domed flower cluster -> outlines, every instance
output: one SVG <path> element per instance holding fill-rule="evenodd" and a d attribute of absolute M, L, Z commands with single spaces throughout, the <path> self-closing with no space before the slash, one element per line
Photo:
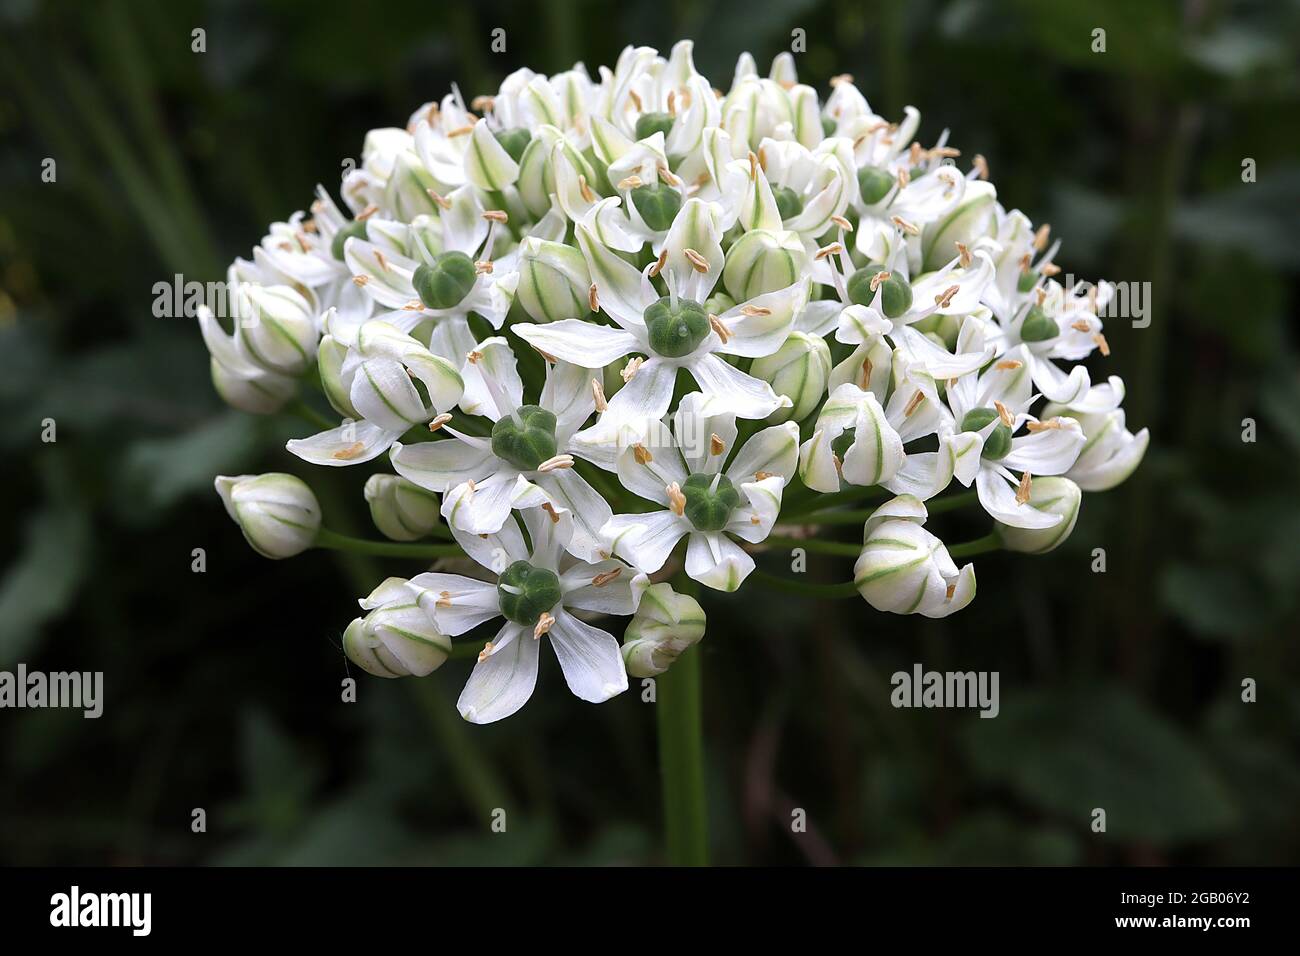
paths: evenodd
<path fill-rule="evenodd" d="M 534 690 L 541 639 L 547 638 L 575 695 L 598 702 L 626 689 L 629 677 L 659 674 L 705 632 L 699 603 L 658 580 L 681 573 L 711 590 L 735 592 L 755 570 L 754 556 L 779 523 L 797 537 L 835 508 L 874 500 L 852 586 L 877 610 L 946 617 L 975 596 L 974 566 L 959 567 L 927 524 L 926 503 L 957 482 L 994 519 L 1002 547 L 1027 553 L 1051 550 L 1072 530 L 1083 491 L 1105 490 L 1124 480 L 1144 456 L 1148 435 L 1126 430 L 1118 377 L 1096 385 L 1081 360 L 1109 353 L 1101 322 L 1109 287 L 1063 287 L 1048 228 L 1000 205 L 981 156 L 966 164 L 944 135 L 925 147 L 914 108 L 896 123 L 876 115 L 848 76 L 834 79 L 827 99 L 797 80 L 792 56 L 781 53 L 765 78 L 745 54 L 725 95 L 695 70 L 689 41 L 662 57 L 652 48 L 626 48 L 613 69 L 512 73 L 495 94 L 466 102 L 458 91 L 418 108 L 405 127 L 371 130 L 359 165 L 343 179 L 341 206 L 321 187 L 310 210 L 273 225 L 251 258 L 231 265 L 232 330 L 207 311 L 200 318 L 217 390 L 236 408 L 268 414 L 318 387 L 340 423 L 288 443 L 288 451 L 312 466 L 351 467 L 387 459 L 364 489 L 377 529 L 413 556 L 462 554 L 459 564 L 380 583 L 344 636 L 348 657 L 375 676 L 427 675 L 473 627 L 505 619 L 481 650 L 458 706 L 465 718 L 484 723 L 516 712 Z M 218 479 L 218 489 L 255 548 L 275 558 L 346 541 L 323 528 L 312 492 L 299 480 L 280 475 Z M 597 624 L 632 614 L 623 645 Z"/>

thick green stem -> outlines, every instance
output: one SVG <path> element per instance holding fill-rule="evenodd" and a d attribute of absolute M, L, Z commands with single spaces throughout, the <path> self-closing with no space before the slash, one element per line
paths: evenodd
<path fill-rule="evenodd" d="M 856 585 L 851 581 L 835 584 L 827 584 L 807 583 L 769 573 L 757 567 L 752 574 L 757 580 L 776 589 L 807 597 L 830 599 L 852 597 L 857 595 Z"/>
<path fill-rule="evenodd" d="M 860 554 L 862 549 L 861 545 L 846 542 L 828 541 L 812 538 L 804 538 L 769 536 L 762 544 L 775 548 L 802 548 L 811 552 L 844 556 L 856 558 Z"/>
<path fill-rule="evenodd" d="M 656 678 L 656 705 L 663 802 L 669 863 L 680 866 L 704 866 L 708 864 L 707 807 L 704 778 L 701 705 L 702 675 L 699 646 L 685 650 L 668 671 Z"/>
<path fill-rule="evenodd" d="M 994 531 L 983 537 L 967 542 L 959 543 L 948 548 L 950 556 L 956 558 L 972 556 L 1001 549 L 1001 543 L 999 537 Z"/>
<path fill-rule="evenodd" d="M 318 532 L 314 545 L 318 548 L 387 557 L 401 557 L 419 559 L 429 559 L 460 556 L 464 553 L 458 544 L 437 544 L 407 543 L 364 539 L 341 534 L 322 527 Z"/>

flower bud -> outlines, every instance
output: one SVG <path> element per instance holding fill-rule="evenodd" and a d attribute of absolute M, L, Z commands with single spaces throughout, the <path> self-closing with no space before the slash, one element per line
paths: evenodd
<path fill-rule="evenodd" d="M 649 587 L 643 594 L 635 615 L 626 627 L 622 652 L 628 675 L 640 678 L 656 676 L 665 672 L 684 650 L 703 639 L 706 627 L 706 614 L 694 598 L 675 592 L 669 584 L 661 583 Z"/>
<path fill-rule="evenodd" d="M 809 270 L 808 255 L 794 232 L 776 233 L 764 230 L 753 230 L 739 237 L 727 252 L 722 275 L 723 284 L 728 294 L 739 303 L 760 295 L 786 288 L 795 282 Z"/>
<path fill-rule="evenodd" d="M 591 281 L 585 258 L 580 250 L 564 243 L 541 240 L 530 237 L 523 240 L 519 248 L 519 279 L 516 292 L 517 300 L 532 319 L 541 323 L 574 318 L 585 318 L 591 315 L 589 292 Z"/>
<path fill-rule="evenodd" d="M 769 383 L 777 394 L 789 397 L 794 407 L 787 409 L 778 409 L 767 421 L 779 423 L 792 419 L 798 421 L 810 414 L 825 393 L 832 362 L 830 350 L 824 338 L 797 331 L 792 333 L 783 345 L 774 354 L 754 360 L 749 374 Z"/>
<path fill-rule="evenodd" d="M 973 248 L 976 240 L 989 232 L 995 210 L 996 191 L 991 183 L 977 180 L 968 184 L 958 206 L 924 229 L 921 238 L 923 262 L 920 272 L 930 272 L 940 268 L 954 257 L 957 242 Z"/>
<path fill-rule="evenodd" d="M 290 286 L 278 285 L 266 287 L 245 284 L 240 286 L 236 297 L 236 332 L 241 349 L 252 362 L 266 370 L 293 376 L 301 374 L 311 363 L 316 353 L 318 334 L 310 303 Z"/>
<path fill-rule="evenodd" d="M 397 541 L 413 541 L 428 535 L 439 523 L 439 502 L 436 495 L 399 476 L 381 473 L 376 473 L 367 480 L 364 490 L 374 524 L 385 537 Z"/>
<path fill-rule="evenodd" d="M 353 407 L 348 394 L 348 389 L 342 379 L 341 370 L 349 349 L 330 335 L 324 335 L 321 340 L 318 349 L 318 367 L 322 388 L 331 406 L 342 416 L 355 420 L 363 416 Z"/>
<path fill-rule="evenodd" d="M 236 409 L 254 414 L 272 414 L 280 410 L 298 389 L 297 379 L 275 373 L 259 371 L 242 374 L 222 364 L 214 356 L 209 364 L 214 388 L 225 402 Z"/>
<path fill-rule="evenodd" d="M 1056 476 L 1034 477 L 1028 504 L 1041 511 L 1062 516 L 1062 521 L 1050 528 L 1034 529 L 1015 527 L 997 523 L 996 530 L 1004 548 L 1011 551 L 1034 554 L 1046 553 L 1056 548 L 1068 538 L 1076 523 L 1081 501 L 1081 491 L 1076 483 L 1067 478 Z"/>
<path fill-rule="evenodd" d="M 975 596 L 976 583 L 973 565 L 968 564 L 959 571 L 941 540 L 923 528 L 928 513 L 921 501 L 912 495 L 900 495 L 878 508 L 865 522 L 863 551 L 855 564 L 854 580 L 860 594 L 877 610 L 902 614 L 918 613 L 931 618 L 945 617 L 966 606 Z"/>
<path fill-rule="evenodd" d="M 343 635 L 343 646 L 348 658 L 368 673 L 378 677 L 426 676 L 442 664 L 450 654 L 452 647 L 450 639 L 435 628 L 428 615 L 419 607 L 416 595 L 405 579 L 393 577 L 386 580 L 359 604 L 370 612 L 363 618 L 353 620 Z"/>
<path fill-rule="evenodd" d="M 266 557 L 276 559 L 291 557 L 311 547 L 316 537 L 321 521 L 320 509 L 314 493 L 300 478 L 282 473 L 268 473 L 263 475 L 218 476 L 214 483 L 231 518 L 239 525 L 245 537 L 254 550 Z"/>

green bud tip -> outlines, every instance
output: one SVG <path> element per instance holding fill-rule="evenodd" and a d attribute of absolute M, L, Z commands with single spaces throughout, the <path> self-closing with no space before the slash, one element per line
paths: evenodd
<path fill-rule="evenodd" d="M 528 129 L 520 127 L 493 131 L 498 142 L 516 163 L 520 162 L 525 149 L 531 141 L 531 134 Z"/>
<path fill-rule="evenodd" d="M 1027 293 L 1032 290 L 1037 281 L 1038 277 L 1037 273 L 1031 270 L 1027 270 L 1021 273 L 1017 282 L 1017 290 L 1021 293 Z"/>
<path fill-rule="evenodd" d="M 867 205 L 874 205 L 884 198 L 894 184 L 895 180 L 887 171 L 874 167 L 863 167 L 858 174 L 858 180 L 862 201 Z"/>
<path fill-rule="evenodd" d="M 495 423 L 491 432 L 491 447 L 493 454 L 522 471 L 534 471 L 541 464 L 557 455 L 556 426 L 556 416 L 551 412 L 537 405 L 525 405 Z"/>
<path fill-rule="evenodd" d="M 477 276 L 473 261 L 465 253 L 454 251 L 439 254 L 431 264 L 420 264 L 413 274 L 412 283 L 422 302 L 428 308 L 441 310 L 453 308 L 464 300 L 475 284 Z"/>
<path fill-rule="evenodd" d="M 885 315 L 890 318 L 897 318 L 903 315 L 910 309 L 913 299 L 910 284 L 894 271 L 883 283 L 882 308 Z M 872 303 L 875 294 L 871 287 L 872 279 L 882 271 L 877 266 L 868 266 L 857 271 L 848 279 L 847 290 L 850 300 L 856 304 L 868 306 Z"/>
<path fill-rule="evenodd" d="M 740 495 L 726 475 L 695 474 L 688 477 L 682 489 L 685 499 L 684 514 L 697 530 L 705 532 L 714 532 L 723 530 L 730 519 L 732 513 L 740 502 Z"/>
<path fill-rule="evenodd" d="M 700 304 L 693 301 L 679 298 L 675 310 L 669 297 L 662 297 L 645 310 L 644 315 L 650 347 L 659 355 L 671 358 L 683 357 L 694 351 L 707 336 L 711 328 L 708 315 Z"/>
<path fill-rule="evenodd" d="M 367 239 L 366 224 L 364 220 L 353 220 L 337 231 L 331 243 L 331 252 L 334 258 L 339 261 L 344 261 L 345 243 L 350 238 L 355 237 L 363 240 Z"/>
<path fill-rule="evenodd" d="M 986 439 L 981 455 L 986 460 L 994 461 L 1002 459 L 1010 452 L 1012 443 L 1012 431 L 1005 423 L 999 423 Z M 985 406 L 971 410 L 964 416 L 961 425 L 961 431 L 979 432 L 995 419 L 1000 418 L 1000 413 L 994 408 Z"/>
<path fill-rule="evenodd" d="M 1057 322 L 1052 318 L 1038 305 L 1034 305 L 1029 311 L 1021 325 L 1020 334 L 1021 340 L 1025 342 L 1038 342 L 1047 340 L 1057 337 L 1060 332 Z"/>
<path fill-rule="evenodd" d="M 526 626 L 535 626 L 543 613 L 548 612 L 560 602 L 562 595 L 559 579 L 555 572 L 534 566 L 523 559 L 512 563 L 499 577 L 497 587 L 501 612 L 509 621 Z M 531 639 L 531 635 L 525 635 L 520 639 Z"/>
<path fill-rule="evenodd" d="M 784 221 L 794 217 L 803 211 L 803 202 L 799 195 L 790 187 L 778 186 L 773 189 L 773 193 L 780 217 Z"/>
<path fill-rule="evenodd" d="M 647 112 L 638 117 L 635 127 L 635 136 L 637 140 L 643 140 L 658 132 L 662 132 L 666 137 L 672 128 L 674 120 L 673 115 L 665 112 Z"/>
<path fill-rule="evenodd" d="M 668 230 L 682 205 L 682 198 L 680 192 L 665 184 L 657 182 L 636 187 L 631 192 L 631 199 L 636 209 L 648 227 L 657 232 Z"/>

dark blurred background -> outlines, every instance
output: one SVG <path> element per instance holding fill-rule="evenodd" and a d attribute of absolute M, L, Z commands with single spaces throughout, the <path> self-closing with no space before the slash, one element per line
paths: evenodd
<path fill-rule="evenodd" d="M 1126 378 L 1129 427 L 1153 432 L 1147 460 L 1124 487 L 1085 498 L 1080 524 L 1065 547 L 1047 557 L 995 554 L 976 558 L 981 592 L 972 607 L 943 623 L 877 614 L 860 601 L 808 602 L 751 588 L 707 601 L 710 624 L 704 643 L 706 753 L 714 860 L 725 863 L 1293 863 L 1300 859 L 1300 682 L 1296 647 L 1300 560 L 1300 384 L 1294 318 L 1300 260 L 1300 4 L 1293 2 L 862 2 L 858 0 L 482 3 L 41 2 L 0 2 L 0 448 L 4 453 L 0 572 L 0 669 L 104 670 L 106 710 L 97 722 L 65 710 L 0 710 L 0 860 L 10 863 L 637 863 L 663 860 L 653 708 L 634 691 L 596 709 L 571 697 L 548 656 L 534 700 L 517 717 L 486 728 L 463 724 L 452 707 L 469 665 L 455 660 L 424 681 L 360 679 L 359 703 L 341 703 L 341 630 L 382 575 L 415 573 L 410 563 L 313 553 L 272 565 L 248 549 L 211 488 L 213 475 L 288 469 L 310 480 L 333 527 L 374 535 L 359 492 L 368 468 L 313 470 L 281 450 L 301 424 L 228 411 L 215 396 L 195 323 L 151 315 L 156 281 L 224 279 L 224 266 L 338 176 L 370 127 L 404 124 L 412 109 L 458 82 L 468 100 L 523 64 L 543 72 L 613 63 L 621 47 L 694 37 L 697 66 L 725 89 L 743 49 L 766 66 L 805 29 L 800 78 L 818 86 L 847 71 L 883 115 L 918 106 L 926 144 L 947 127 L 965 156 L 986 155 L 1002 202 L 1052 226 L 1067 273 L 1152 283 L 1151 326 L 1107 323 L 1112 356 L 1091 368 Z M 999 670 L 1002 715 L 892 709 L 888 677 L 917 661 L 934 670 Z M 935 530 L 951 543 L 985 533 L 985 519 L 970 514 L 936 518 Z M 843 581 L 850 561 L 818 557 L 812 575 Z M 508 810 L 507 834 L 489 832 L 493 807 Z M 809 833 L 790 833 L 792 809 L 807 810 Z M 1090 831 L 1092 808 L 1107 809 L 1107 833 Z M 489 52 L 493 28 L 506 29 L 507 53 Z M 207 549 L 207 573 L 191 573 L 192 549 Z M 1241 702 L 1242 679 L 1258 681 L 1258 702 Z M 44 158 L 57 159 L 57 183 L 40 181 Z M 195 807 L 207 810 L 207 833 L 190 832 Z M 1107 573 L 1089 570 L 1096 547 L 1107 549 Z M 194 28 L 205 28 L 207 53 L 190 52 Z M 45 418 L 57 421 L 57 443 L 40 442 Z M 1244 159 L 1256 160 L 1257 182 L 1242 183 Z M 1106 30 L 1106 53 L 1092 52 L 1094 28 Z M 1256 442 L 1242 442 L 1244 418 L 1257 422 Z"/>

